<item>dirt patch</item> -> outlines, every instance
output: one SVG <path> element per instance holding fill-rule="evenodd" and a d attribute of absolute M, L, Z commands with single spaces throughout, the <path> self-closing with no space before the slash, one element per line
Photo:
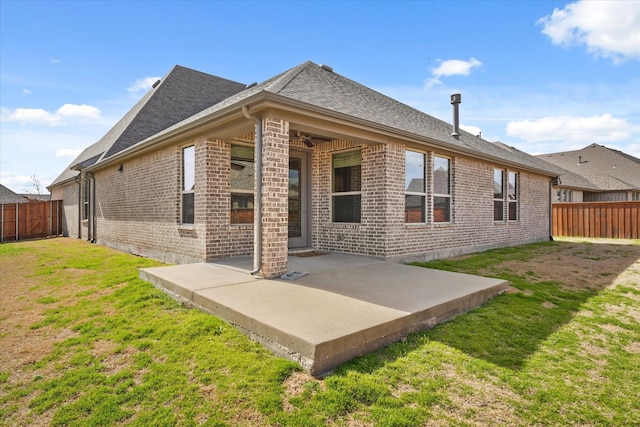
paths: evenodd
<path fill-rule="evenodd" d="M 634 354 L 640 354 L 640 342 L 632 342 L 632 343 L 626 346 L 625 349 L 628 352 Z"/>
<path fill-rule="evenodd" d="M 284 382 L 284 392 L 285 396 L 284 403 L 284 410 L 291 413 L 294 409 L 293 405 L 289 402 L 291 398 L 300 396 L 309 388 L 309 384 L 317 383 L 322 384 L 319 380 L 316 379 L 306 372 L 298 371 L 291 374 Z M 311 395 L 316 394 L 313 391 Z"/>
<path fill-rule="evenodd" d="M 497 271 L 509 271 L 519 275 L 525 275 L 531 277 L 532 282 L 540 282 L 547 281 L 561 283 L 564 290 L 602 289 L 622 281 L 628 283 L 640 284 L 640 246 L 605 243 L 582 243 L 561 241 L 558 246 L 542 248 L 548 252 L 534 254 L 530 261 L 513 260 L 502 263 L 498 266 L 484 269 L 479 273 L 488 276 L 495 275 Z"/>

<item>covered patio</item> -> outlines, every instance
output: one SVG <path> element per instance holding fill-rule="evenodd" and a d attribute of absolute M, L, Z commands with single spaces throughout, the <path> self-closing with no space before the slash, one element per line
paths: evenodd
<path fill-rule="evenodd" d="M 386 262 L 372 257 L 332 253 L 294 254 L 289 254 L 287 279 L 270 280 L 251 275 L 252 257 L 223 259 L 215 263 L 201 263 L 142 269 L 139 276 L 185 303 L 220 317 L 279 355 L 295 361 L 315 376 L 323 375 L 347 360 L 376 350 L 413 332 L 423 330 L 477 307 L 507 289 L 507 281 Z"/>

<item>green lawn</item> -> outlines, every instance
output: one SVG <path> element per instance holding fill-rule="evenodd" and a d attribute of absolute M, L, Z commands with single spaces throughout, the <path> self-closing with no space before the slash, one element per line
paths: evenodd
<path fill-rule="evenodd" d="M 319 426 L 328 424 L 362 426 L 477 425 L 640 425 L 640 246 L 567 242 L 550 242 L 492 251 L 452 260 L 424 263 L 428 267 L 487 275 L 510 280 L 513 289 L 479 308 L 426 332 L 414 334 L 382 350 L 347 363 L 322 380 L 311 378 L 293 363 L 274 356 L 214 316 L 187 309 L 139 278 L 137 269 L 160 263 L 80 241 L 62 238 L 0 245 L 0 425 L 246 425 Z"/>

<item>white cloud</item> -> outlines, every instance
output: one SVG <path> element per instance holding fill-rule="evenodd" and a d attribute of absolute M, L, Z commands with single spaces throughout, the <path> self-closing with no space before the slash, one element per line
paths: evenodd
<path fill-rule="evenodd" d="M 428 87 L 442 83 L 440 79 L 441 77 L 445 77 L 457 75 L 461 75 L 465 76 L 469 75 L 472 69 L 482 66 L 482 62 L 474 58 L 471 58 L 467 61 L 455 59 L 441 61 L 439 66 L 433 69 L 432 70 L 432 78 L 428 79 L 424 84 Z"/>
<path fill-rule="evenodd" d="M 0 177 L 1 184 L 17 193 L 23 193 L 25 188 L 32 186 L 33 180 L 31 176 L 16 174 L 6 173 L 4 171 Z"/>
<path fill-rule="evenodd" d="M 63 117 L 82 118 L 92 119 L 96 119 L 100 118 L 101 113 L 99 109 L 95 107 L 84 104 L 80 105 L 72 104 L 65 104 L 57 110 L 56 115 Z"/>
<path fill-rule="evenodd" d="M 628 139 L 635 133 L 640 132 L 640 126 L 633 125 L 626 120 L 615 118 L 609 114 L 604 114 L 600 116 L 582 117 L 568 116 L 546 117 L 535 120 L 528 120 L 512 121 L 507 124 L 506 131 L 508 136 L 519 138 L 528 142 L 561 141 L 570 144 L 579 144 L 586 145 L 592 143 L 607 143 L 623 141 Z"/>
<path fill-rule="evenodd" d="M 54 114 L 43 109 L 19 108 L 12 110 L 6 109 L 2 109 L 0 116 L 0 120 L 4 122 L 16 122 L 29 125 L 39 125 L 56 126 L 65 125 L 74 120 L 98 120 L 102 114 L 98 108 L 88 105 L 64 104 Z"/>
<path fill-rule="evenodd" d="M 465 125 L 461 124 L 460 127 L 463 130 L 470 133 L 470 134 L 478 136 L 479 135 L 481 135 L 481 128 L 480 128 L 476 126 L 469 125 Z"/>
<path fill-rule="evenodd" d="M 59 125 L 61 121 L 60 118 L 49 112 L 43 109 L 18 108 L 12 111 L 7 109 L 3 109 L 0 117 L 3 122 L 18 122 L 24 124 L 43 124 L 51 126 Z"/>
<path fill-rule="evenodd" d="M 57 158 L 66 157 L 70 157 L 74 158 L 78 156 L 83 150 L 84 149 L 57 149 L 55 153 L 55 157 Z"/>
<path fill-rule="evenodd" d="M 555 8 L 552 14 L 539 19 L 537 24 L 543 26 L 542 33 L 547 35 L 553 43 L 562 46 L 570 46 L 580 44 L 586 45 L 589 52 L 597 56 L 612 58 L 615 64 L 627 58 L 640 58 L 640 1 L 579 1 L 568 5 L 563 9 Z"/>
<path fill-rule="evenodd" d="M 32 91 L 28 89 L 23 89 L 22 92 L 27 95 L 32 93 Z"/>
<path fill-rule="evenodd" d="M 59 58 L 50 57 L 50 63 L 56 65 L 54 64 L 58 64 L 62 62 Z"/>
<path fill-rule="evenodd" d="M 153 84 L 161 78 L 159 77 L 145 77 L 136 80 L 127 90 L 134 93 L 142 91 L 147 91 L 152 88 Z"/>

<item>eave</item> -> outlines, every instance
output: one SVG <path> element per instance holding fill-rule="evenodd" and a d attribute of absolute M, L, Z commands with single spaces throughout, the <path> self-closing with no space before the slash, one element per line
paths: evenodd
<path fill-rule="evenodd" d="M 267 91 L 260 91 L 248 97 L 195 119 L 189 119 L 170 128 L 95 164 L 86 168 L 87 171 L 94 171 L 120 162 L 128 158 L 138 156 L 154 150 L 199 136 L 224 139 L 252 131 L 255 125 L 244 117 L 241 108 L 246 105 L 255 117 L 271 117 L 288 121 L 298 130 L 308 131 L 338 138 L 347 138 L 365 144 L 384 144 L 394 141 L 408 143 L 484 160 L 496 164 L 555 178 L 555 173 L 486 154 L 481 152 L 402 130 L 386 125 L 369 121 L 286 97 Z"/>

